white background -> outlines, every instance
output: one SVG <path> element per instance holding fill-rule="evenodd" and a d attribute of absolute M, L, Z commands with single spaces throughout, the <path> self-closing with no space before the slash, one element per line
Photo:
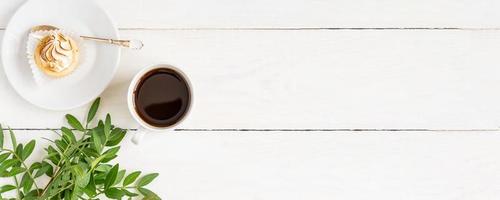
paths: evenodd
<path fill-rule="evenodd" d="M 289 199 L 416 199 L 498 199 L 500 195 L 500 56 L 500 1 L 491 0 L 248 0 L 99 0 L 100 4 L 109 11 L 118 25 L 122 38 L 139 38 L 146 46 L 140 51 L 123 50 L 119 71 L 103 95 L 100 117 L 110 112 L 116 124 L 126 128 L 137 128 L 127 110 L 125 93 L 132 76 L 148 63 L 168 62 L 176 65 L 187 73 L 194 85 L 195 101 L 191 116 L 175 131 L 148 135 L 141 146 L 134 146 L 128 139 L 124 142 L 119 159 L 121 166 L 131 170 L 142 169 L 147 172 L 160 172 L 160 177 L 151 186 L 163 199 L 229 199 Z M 16 94 L 0 69 L 0 122 L 16 129 L 21 141 L 54 136 L 44 128 L 56 128 L 64 124 L 63 115 L 68 112 L 83 118 L 88 106 L 65 112 L 48 111 L 32 106 Z M 8 20 L 24 0 L 0 0 L 0 38 L 4 32 Z M 41 155 L 44 142 L 38 139 L 40 144 L 37 155 Z"/>

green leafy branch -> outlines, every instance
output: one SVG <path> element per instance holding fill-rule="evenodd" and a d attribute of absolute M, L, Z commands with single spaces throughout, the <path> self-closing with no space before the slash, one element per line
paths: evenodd
<path fill-rule="evenodd" d="M 0 199 L 38 200 L 53 199 L 75 199 L 89 200 L 98 199 L 103 195 L 110 199 L 139 198 L 150 200 L 161 199 L 154 192 L 146 188 L 158 175 L 157 173 L 146 174 L 141 177 L 142 171 L 136 171 L 129 173 L 124 169 L 119 168 L 119 164 L 109 164 L 116 157 L 120 149 L 120 145 L 127 131 L 112 125 L 111 117 L 108 113 L 103 121 L 98 119 L 97 126 L 89 128 L 97 112 L 100 102 L 99 97 L 93 103 L 87 115 L 85 126 L 75 117 L 69 114 L 65 116 L 70 128 L 64 126 L 54 132 L 60 137 L 55 140 L 46 139 L 52 144 L 45 148 L 47 154 L 40 162 L 27 163 L 26 161 L 35 149 L 36 141 L 32 140 L 25 144 L 18 144 L 14 132 L 9 127 L 8 131 L 12 148 L 10 149 L 4 146 L 4 129 L 0 126 L 0 177 L 12 179 L 13 183 L 0 186 Z M 45 176 L 51 180 L 41 188 L 37 180 Z M 7 192 L 15 190 L 15 198 L 6 198 L 2 196 Z"/>

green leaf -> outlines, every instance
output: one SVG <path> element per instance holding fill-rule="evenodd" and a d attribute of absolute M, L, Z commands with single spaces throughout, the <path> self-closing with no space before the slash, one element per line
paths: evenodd
<path fill-rule="evenodd" d="M 11 139 L 11 143 L 13 147 L 16 147 L 17 145 L 17 141 L 13 131 L 11 131 L 13 130 L 9 128 L 9 132 Z"/>
<path fill-rule="evenodd" d="M 105 192 L 106 197 L 113 199 L 121 199 L 125 194 L 126 193 L 121 190 L 116 188 L 108 188 L 110 189 L 106 189 Z"/>
<path fill-rule="evenodd" d="M 45 157 L 49 160 L 55 165 L 59 164 L 60 158 L 59 152 L 52 147 L 53 146 L 48 146 L 46 149 L 46 150 L 48 154 L 48 155 Z"/>
<path fill-rule="evenodd" d="M 143 200 L 161 200 L 161 198 L 156 194 L 150 190 L 145 188 L 138 188 L 138 191 L 144 196 Z"/>
<path fill-rule="evenodd" d="M 102 154 L 105 155 L 107 156 L 105 157 L 111 157 L 117 154 L 120 149 L 120 146 L 116 146 L 118 147 L 114 147 L 109 149 Z"/>
<path fill-rule="evenodd" d="M 94 149 L 90 148 L 85 148 L 82 150 L 88 157 L 92 157 L 96 158 L 100 156 L 99 153 L 97 153 Z"/>
<path fill-rule="evenodd" d="M 111 117 L 109 113 L 106 116 L 104 126 L 104 133 L 106 136 L 106 138 L 109 138 L 109 136 L 111 129 Z"/>
<path fill-rule="evenodd" d="M 36 162 L 32 163 L 32 164 L 29 169 L 31 170 L 29 171 L 33 171 L 34 169 L 38 169 L 42 167 L 42 164 L 39 162 Z"/>
<path fill-rule="evenodd" d="M 126 170 L 120 170 L 118 173 L 115 181 L 112 185 L 112 186 L 116 185 L 120 183 L 124 177 L 126 172 Z"/>
<path fill-rule="evenodd" d="M 104 122 L 101 120 L 99 120 L 98 125 L 96 128 L 104 128 Z"/>
<path fill-rule="evenodd" d="M 92 120 L 95 116 L 99 107 L 100 103 L 100 98 L 97 98 L 92 104 L 87 115 L 87 123 L 91 122 Z"/>
<path fill-rule="evenodd" d="M 103 185 L 105 184 L 105 180 L 107 175 L 107 173 L 95 173 L 94 176 L 95 184 L 98 185 Z"/>
<path fill-rule="evenodd" d="M 157 173 L 150 173 L 152 174 L 148 174 L 144 176 L 140 179 L 138 180 L 137 185 L 138 187 L 142 187 L 147 185 L 153 181 L 159 174 Z"/>
<path fill-rule="evenodd" d="M 1 154 L 0 157 L 0 163 L 6 160 L 11 154 L 8 152 L 7 153 Z"/>
<path fill-rule="evenodd" d="M 43 191 L 43 189 L 41 189 L 35 190 L 37 189 L 33 190 L 28 193 L 26 193 L 23 199 L 24 200 L 40 200 L 37 198 L 39 193 L 40 195 Z"/>
<path fill-rule="evenodd" d="M 1 187 L 0 188 L 0 193 L 3 193 L 11 190 L 16 189 L 16 186 L 10 185 L 5 185 Z"/>
<path fill-rule="evenodd" d="M 107 175 L 105 181 L 105 187 L 106 189 L 112 186 L 115 181 L 116 180 L 119 167 L 119 164 L 115 164 L 117 165 L 113 166 Z"/>
<path fill-rule="evenodd" d="M 122 190 L 125 194 L 126 196 L 133 197 L 138 196 L 138 194 L 131 192 L 125 189 L 122 189 Z"/>
<path fill-rule="evenodd" d="M 82 176 L 77 177 L 76 183 L 79 187 L 83 188 L 88 185 L 90 180 L 91 175 L 90 173 L 86 173 Z"/>
<path fill-rule="evenodd" d="M 96 170 L 94 171 L 102 172 L 106 172 L 106 173 L 113 167 L 110 165 L 106 164 L 102 164 L 100 165 L 94 169 Z"/>
<path fill-rule="evenodd" d="M 93 143 L 97 152 L 99 153 L 101 152 L 103 147 L 102 146 L 101 139 L 96 130 L 93 130 L 92 133 L 92 137 Z"/>
<path fill-rule="evenodd" d="M 126 176 L 123 182 L 123 186 L 127 186 L 131 184 L 138 178 L 141 173 L 141 171 L 136 171 L 131 173 L 127 176 Z"/>
<path fill-rule="evenodd" d="M 84 174 L 84 169 L 79 165 L 75 165 L 71 166 L 70 170 L 77 176 L 83 176 Z"/>
<path fill-rule="evenodd" d="M 28 173 L 25 173 L 22 177 L 20 184 L 20 185 L 24 187 L 23 188 L 24 193 L 28 193 L 31 189 L 33 184 L 33 180 L 29 175 Z"/>
<path fill-rule="evenodd" d="M 73 187 L 73 191 L 71 191 L 70 200 L 76 200 L 80 199 L 79 197 L 83 195 L 83 188 L 79 187 Z"/>
<path fill-rule="evenodd" d="M 69 125 L 76 129 L 80 131 L 84 131 L 85 130 L 82 125 L 74 116 L 70 114 L 66 114 L 66 118 L 68 122 Z"/>
<path fill-rule="evenodd" d="M 114 155 L 109 157 L 104 158 L 101 162 L 104 163 L 106 163 L 116 158 L 117 156 L 118 155 Z"/>
<path fill-rule="evenodd" d="M 69 143 L 74 143 L 72 144 L 76 143 L 76 138 L 74 134 L 70 129 L 66 127 L 62 127 L 61 130 L 63 134 L 63 136 L 67 141 Z"/>
<path fill-rule="evenodd" d="M 118 128 L 114 128 L 112 131 L 110 136 L 106 144 L 106 146 L 113 146 L 117 145 L 122 141 L 126 134 L 126 130 Z"/>
<path fill-rule="evenodd" d="M 69 191 L 67 190 L 65 191 L 63 191 L 64 197 L 63 199 L 66 200 L 71 200 L 71 195 Z"/>
<path fill-rule="evenodd" d="M 0 123 L 0 149 L 3 149 L 4 141 L 4 133 L 2 125 Z"/>
<path fill-rule="evenodd" d="M 0 174 L 2 174 L 9 168 L 15 165 L 20 162 L 16 159 L 7 159 L 9 160 L 5 160 L 0 166 Z"/>
<path fill-rule="evenodd" d="M 50 164 L 44 161 L 44 162 L 41 163 L 41 167 L 40 168 L 36 173 L 34 176 L 34 178 L 37 178 L 45 174 L 48 174 L 46 175 L 51 176 L 53 168 Z"/>
<path fill-rule="evenodd" d="M 68 144 L 63 140 L 55 140 L 56 147 L 58 148 L 60 152 L 65 152 L 68 146 Z"/>
<path fill-rule="evenodd" d="M 22 158 L 23 148 L 23 144 L 18 144 L 15 151 L 16 155 Z"/>
<path fill-rule="evenodd" d="M 36 144 L 36 141 L 34 140 L 32 140 L 27 144 L 26 145 L 22 152 L 21 158 L 23 161 L 27 159 L 31 154 L 33 151 Z"/>
<path fill-rule="evenodd" d="M 94 197 L 97 193 L 96 192 L 96 187 L 93 179 L 91 175 L 90 178 L 90 180 L 88 184 L 83 190 L 85 193 L 86 194 L 90 197 Z"/>
<path fill-rule="evenodd" d="M 22 167 L 12 167 L 12 169 L 11 170 L 4 173 L 2 173 L 2 177 L 9 177 L 14 176 L 21 173 L 26 171 L 26 169 Z"/>
<path fill-rule="evenodd" d="M 109 149 L 102 154 L 107 156 L 102 160 L 103 163 L 110 162 L 108 161 L 112 160 L 117 157 L 117 154 L 120 148 L 119 146 L 116 147 Z"/>

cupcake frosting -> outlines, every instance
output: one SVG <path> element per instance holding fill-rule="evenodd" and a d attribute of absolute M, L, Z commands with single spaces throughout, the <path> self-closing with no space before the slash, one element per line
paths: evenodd
<path fill-rule="evenodd" d="M 56 72 L 60 72 L 66 69 L 71 66 L 74 58 L 74 51 L 76 47 L 72 45 L 74 45 L 70 40 L 70 38 L 66 36 L 61 33 L 54 32 L 49 35 L 47 40 L 44 40 L 41 44 L 40 52 L 40 59 L 47 63 L 50 70 Z"/>

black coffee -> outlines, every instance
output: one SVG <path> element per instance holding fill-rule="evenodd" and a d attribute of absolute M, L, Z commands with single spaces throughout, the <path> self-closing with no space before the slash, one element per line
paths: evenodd
<path fill-rule="evenodd" d="M 164 68 L 160 68 L 151 71 L 144 75 L 142 79 L 139 82 L 134 93 L 135 107 L 136 111 L 143 121 L 153 126 L 160 127 L 167 127 L 173 125 L 182 119 L 189 109 L 191 99 L 190 94 L 190 89 L 185 79 L 177 72 L 171 69 Z"/>

